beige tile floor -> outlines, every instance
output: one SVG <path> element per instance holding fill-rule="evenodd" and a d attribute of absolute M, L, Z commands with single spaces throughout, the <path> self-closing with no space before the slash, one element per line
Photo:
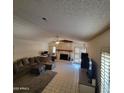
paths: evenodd
<path fill-rule="evenodd" d="M 42 93 L 79 93 L 78 84 L 79 72 L 78 74 L 80 65 L 78 64 L 72 64 L 71 62 L 63 61 L 58 61 L 60 62 L 56 62 L 56 68 L 53 70 L 57 72 L 57 74 L 46 87 L 43 91 Z"/>

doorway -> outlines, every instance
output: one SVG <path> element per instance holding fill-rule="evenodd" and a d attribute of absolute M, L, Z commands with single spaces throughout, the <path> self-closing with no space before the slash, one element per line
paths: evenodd
<path fill-rule="evenodd" d="M 72 63 L 76 63 L 80 64 L 81 62 L 81 53 L 86 53 L 86 48 L 79 47 L 75 47 L 74 50 L 74 62 Z"/>

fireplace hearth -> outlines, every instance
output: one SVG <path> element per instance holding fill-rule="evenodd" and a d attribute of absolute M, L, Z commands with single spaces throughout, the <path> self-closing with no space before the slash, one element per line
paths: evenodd
<path fill-rule="evenodd" d="M 69 60 L 70 59 L 68 54 L 60 54 L 60 60 Z"/>

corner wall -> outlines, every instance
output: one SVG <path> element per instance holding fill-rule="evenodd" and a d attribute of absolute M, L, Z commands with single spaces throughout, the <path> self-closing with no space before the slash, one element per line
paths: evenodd
<path fill-rule="evenodd" d="M 101 50 L 106 49 L 110 47 L 110 30 L 108 30 L 106 31 L 95 38 L 91 40 L 88 42 L 87 43 L 87 51 L 89 55 L 89 57 L 93 58 L 94 61 L 98 63 L 99 66 L 100 62 L 100 56 Z"/>

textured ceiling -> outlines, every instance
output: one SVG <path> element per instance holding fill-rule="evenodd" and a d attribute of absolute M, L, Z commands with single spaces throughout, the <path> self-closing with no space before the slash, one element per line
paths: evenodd
<path fill-rule="evenodd" d="M 109 25 L 110 21 L 110 1 L 108 0 L 14 0 L 14 15 L 18 16 L 39 26 L 46 31 L 59 34 L 70 37 L 73 37 L 80 40 L 88 40 L 95 36 L 97 34 L 103 31 L 104 28 Z M 46 17 L 47 19 L 47 21 L 46 22 L 42 20 L 42 17 Z"/>

